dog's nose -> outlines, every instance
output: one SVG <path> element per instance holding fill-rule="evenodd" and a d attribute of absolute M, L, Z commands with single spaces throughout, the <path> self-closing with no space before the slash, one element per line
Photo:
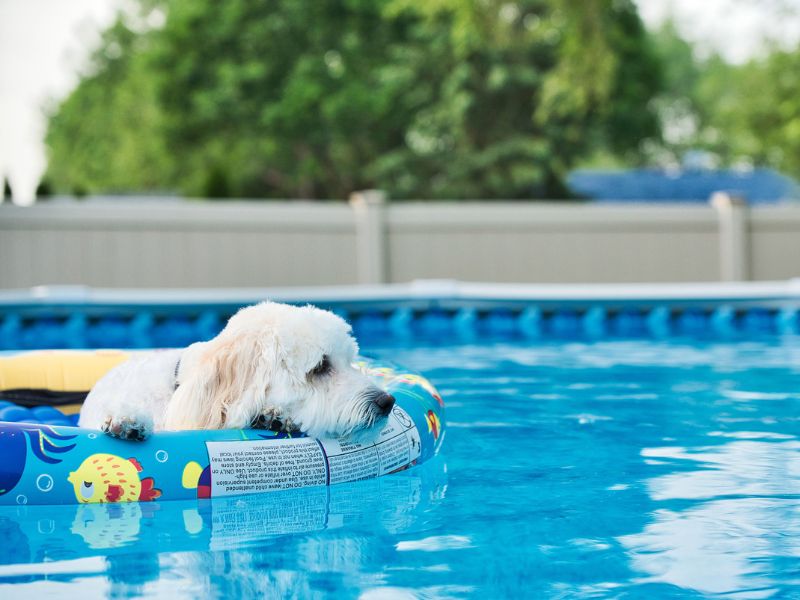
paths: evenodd
<path fill-rule="evenodd" d="M 391 395 L 387 393 L 383 392 L 382 393 L 374 397 L 373 401 L 378 408 L 381 415 L 388 415 L 392 409 L 395 403 L 395 398 Z"/>

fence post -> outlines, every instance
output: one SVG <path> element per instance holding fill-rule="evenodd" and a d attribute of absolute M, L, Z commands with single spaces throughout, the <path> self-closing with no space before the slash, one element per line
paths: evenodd
<path fill-rule="evenodd" d="M 714 192 L 710 199 L 710 203 L 717 213 L 718 221 L 721 281 L 749 281 L 750 275 L 749 213 L 746 201 L 743 197 L 724 192 Z"/>
<path fill-rule="evenodd" d="M 354 211 L 356 230 L 356 258 L 358 282 L 364 284 L 379 284 L 388 282 L 388 270 L 385 215 L 386 203 L 386 193 L 380 190 L 365 190 L 352 193 L 349 202 Z"/>

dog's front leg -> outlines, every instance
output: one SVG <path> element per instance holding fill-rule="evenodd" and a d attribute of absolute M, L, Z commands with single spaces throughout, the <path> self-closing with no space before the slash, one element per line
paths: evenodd
<path fill-rule="evenodd" d="M 115 438 L 140 441 L 150 436 L 158 422 L 156 418 L 164 412 L 164 407 L 174 391 L 175 379 L 174 370 L 180 356 L 180 349 L 136 355 L 112 369 L 97 382 L 88 395 L 81 409 L 79 426 L 100 430 Z"/>

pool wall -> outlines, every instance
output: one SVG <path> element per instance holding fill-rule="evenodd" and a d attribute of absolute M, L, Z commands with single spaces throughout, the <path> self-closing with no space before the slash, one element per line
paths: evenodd
<path fill-rule="evenodd" d="M 301 304 L 310 303 L 335 311 L 352 323 L 360 339 L 372 340 L 385 336 L 434 336 L 453 333 L 466 339 L 479 334 L 519 335 L 531 337 L 571 337 L 705 335 L 726 336 L 764 334 L 797 334 L 800 330 L 800 280 L 765 283 L 629 285 L 535 285 L 481 284 L 434 280 L 381 286 L 166 291 L 108 290 L 74 287 L 56 287 L 0 292 L 0 350 L 52 348 L 144 348 L 185 345 L 213 337 L 238 308 L 267 299 Z"/>

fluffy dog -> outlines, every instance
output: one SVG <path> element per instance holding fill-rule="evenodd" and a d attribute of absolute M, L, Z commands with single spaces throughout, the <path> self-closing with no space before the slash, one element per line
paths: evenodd
<path fill-rule="evenodd" d="M 349 325 L 333 313 L 309 306 L 302 307 L 267 302 L 242 309 L 231 318 L 221 333 L 212 340 L 193 344 L 185 349 L 148 352 L 121 364 L 101 378 L 88 395 L 81 411 L 79 426 L 100 429 L 115 437 L 138 440 L 144 439 L 153 431 L 165 430 L 243 428 L 252 427 L 303 431 L 312 436 L 343 435 L 372 426 L 388 415 L 394 404 L 394 398 L 378 388 L 352 364 L 359 350 Z"/>

